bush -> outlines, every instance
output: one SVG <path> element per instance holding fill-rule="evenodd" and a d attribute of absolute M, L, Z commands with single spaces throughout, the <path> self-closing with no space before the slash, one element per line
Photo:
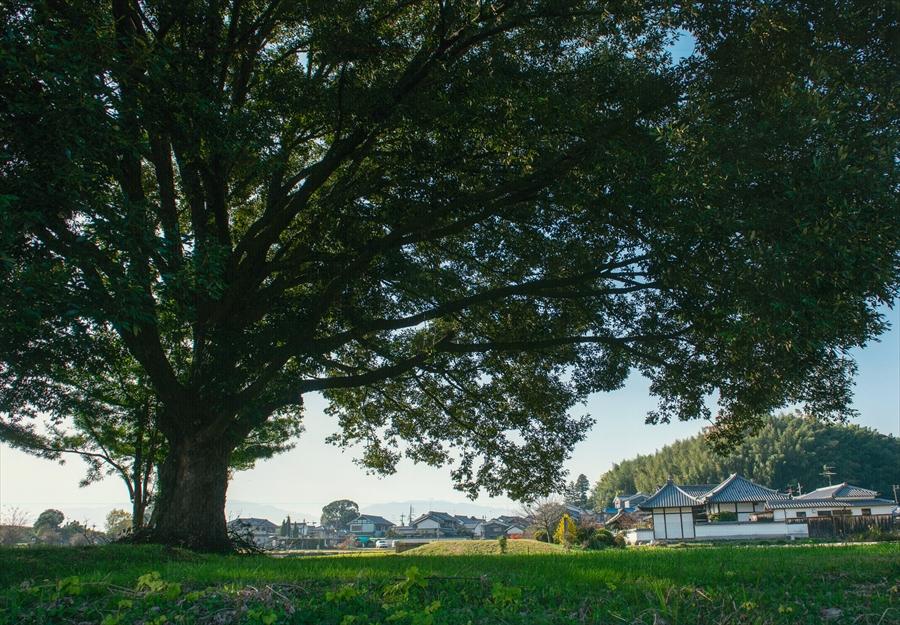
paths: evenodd
<path fill-rule="evenodd" d="M 501 554 L 506 554 L 508 549 L 507 538 L 505 535 L 501 535 L 498 539 L 498 543 L 500 550 Z"/>
<path fill-rule="evenodd" d="M 538 529 L 534 531 L 533 538 L 538 541 L 543 542 L 550 543 L 550 538 L 548 532 L 544 529 Z"/>
<path fill-rule="evenodd" d="M 603 529 L 596 529 L 582 545 L 587 549 L 600 549 L 613 546 L 614 545 L 615 537 L 609 530 Z"/>
<path fill-rule="evenodd" d="M 708 516 L 708 521 L 712 523 L 719 522 L 732 522 L 737 521 L 737 515 L 735 512 L 727 511 L 721 511 L 718 513 L 713 513 Z"/>
<path fill-rule="evenodd" d="M 628 545 L 624 533 L 620 532 L 614 536 L 613 541 L 613 546 L 616 548 L 624 548 Z"/>
<path fill-rule="evenodd" d="M 569 548 L 577 541 L 576 532 L 576 525 L 574 520 L 568 514 L 564 514 L 560 520 L 553 537 L 555 542 Z"/>

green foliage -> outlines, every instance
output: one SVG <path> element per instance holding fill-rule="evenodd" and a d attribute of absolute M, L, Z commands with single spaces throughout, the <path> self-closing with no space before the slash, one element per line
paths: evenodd
<path fill-rule="evenodd" d="M 712 513 L 708 515 L 708 520 L 713 523 L 718 522 L 733 522 L 737 521 L 737 514 L 732 511 L 721 511 L 716 513 Z"/>
<path fill-rule="evenodd" d="M 564 513 L 560 519 L 553 536 L 554 542 L 561 545 L 568 547 L 572 546 L 577 540 L 577 531 L 575 522 L 568 513 Z"/>
<path fill-rule="evenodd" d="M 593 490 L 592 497 L 595 508 L 601 509 L 611 505 L 612 499 L 617 493 L 642 491 L 650 494 L 671 475 L 677 483 L 718 483 L 735 471 L 761 484 L 784 491 L 790 488 L 796 493 L 799 481 L 804 493 L 829 484 L 821 474 L 823 464 L 836 467 L 836 479 L 879 491 L 890 496 L 892 484 L 900 483 L 900 467 L 896 460 L 900 455 L 900 439 L 882 434 L 872 429 L 851 425 L 825 425 L 807 416 L 782 416 L 767 417 L 760 430 L 726 454 L 718 454 L 701 435 L 673 443 L 650 455 L 643 455 L 621 462 L 600 477 Z"/>
<path fill-rule="evenodd" d="M 508 550 L 508 540 L 506 535 L 500 535 L 497 540 L 501 555 L 502 554 L 506 554 Z"/>
<path fill-rule="evenodd" d="M 502 609 L 508 609 L 513 607 L 521 601 L 522 595 L 522 589 L 517 587 L 504 585 L 502 582 L 496 582 L 492 585 L 491 592 L 491 596 L 493 603 Z"/>
<path fill-rule="evenodd" d="M 589 499 L 590 483 L 587 477 L 583 474 L 579 474 L 576 480 L 569 483 L 565 490 L 564 495 L 565 503 L 586 510 L 589 505 Z"/>
<path fill-rule="evenodd" d="M 577 536 L 578 543 L 585 549 L 600 549 L 614 545 L 615 538 L 611 531 L 602 528 L 590 526 L 583 528 L 579 528 Z"/>
<path fill-rule="evenodd" d="M 169 582 L 162 579 L 160 573 L 155 571 L 139 576 L 135 588 L 139 592 L 145 592 L 149 594 L 158 595 L 164 599 L 173 600 L 180 596 L 182 591 L 181 584 L 176 582 Z"/>
<path fill-rule="evenodd" d="M 105 528 L 107 535 L 115 538 L 129 531 L 132 527 L 132 514 L 126 511 L 119 509 L 112 509 L 107 515 Z"/>
<path fill-rule="evenodd" d="M 453 484 L 468 495 L 507 493 L 520 500 L 554 488 L 567 455 L 592 423 L 571 410 L 591 393 L 618 389 L 634 369 L 646 375 L 659 402 L 649 421 L 713 417 L 706 399 L 719 399 L 714 440 L 733 445 L 773 409 L 796 402 L 827 421 L 847 417 L 854 364 L 848 354 L 886 328 L 879 306 L 893 301 L 900 287 L 896 93 L 893 14 L 872 1 L 715 3 L 554 1 L 401 3 L 241 2 L 60 2 L 9 0 L 0 9 L 0 126 L 4 162 L 0 181 L 0 437 L 21 442 L 43 436 L 32 421 L 47 413 L 60 424 L 86 402 L 116 407 L 111 436 L 121 442 L 142 403 L 94 396 L 117 379 L 108 368 L 125 366 L 169 443 L 155 518 L 163 540 L 220 550 L 227 462 L 208 463 L 210 476 L 186 469 L 198 448 L 214 449 L 241 467 L 288 444 L 301 418 L 304 395 L 322 391 L 339 426 L 331 442 L 362 447 L 360 462 L 381 474 L 393 472 L 402 456 L 435 466 L 453 462 Z M 674 65 L 666 45 L 684 30 L 696 39 L 696 53 Z M 205 518 L 183 524 L 186 509 Z M 280 422 L 277 437 L 261 432 Z"/>
<path fill-rule="evenodd" d="M 61 511 L 53 509 L 48 509 L 40 513 L 33 526 L 35 530 L 47 529 L 54 530 L 58 530 L 66 516 Z"/>
<path fill-rule="evenodd" d="M 541 542 L 550 542 L 550 536 L 546 530 L 542 528 L 534 530 L 533 537 L 534 539 Z"/>
<path fill-rule="evenodd" d="M 359 509 L 357 504 L 350 500 L 335 500 L 323 507 L 320 522 L 323 527 L 327 527 L 348 530 L 350 522 L 359 516 Z"/>

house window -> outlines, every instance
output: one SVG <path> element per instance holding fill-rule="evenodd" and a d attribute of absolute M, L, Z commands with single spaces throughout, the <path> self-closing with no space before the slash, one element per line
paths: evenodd
<path fill-rule="evenodd" d="M 832 513 L 836 516 L 851 516 L 852 513 L 850 509 L 838 509 L 840 510 L 836 510 Z"/>
<path fill-rule="evenodd" d="M 796 514 L 796 518 L 806 518 L 806 512 L 804 511 L 798 511 Z"/>
<path fill-rule="evenodd" d="M 832 511 L 830 510 L 818 510 L 817 512 L 817 516 L 822 517 L 831 517 L 832 515 Z"/>
<path fill-rule="evenodd" d="M 861 512 L 862 516 L 871 516 L 872 512 L 871 513 L 871 508 L 862 508 Z"/>

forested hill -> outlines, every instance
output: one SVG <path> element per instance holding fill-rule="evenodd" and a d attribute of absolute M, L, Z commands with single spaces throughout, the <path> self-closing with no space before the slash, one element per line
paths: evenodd
<path fill-rule="evenodd" d="M 639 490 L 651 495 L 670 475 L 678 483 L 717 483 L 734 471 L 761 484 L 784 491 L 790 486 L 796 491 L 798 480 L 804 492 L 829 484 L 822 474 L 824 464 L 834 467 L 833 483 L 847 482 L 877 490 L 887 498 L 892 498 L 892 484 L 900 484 L 900 439 L 880 433 L 872 429 L 853 425 L 828 426 L 807 418 L 795 416 L 778 416 L 770 418 L 759 433 L 747 439 L 731 455 L 719 456 L 700 435 L 668 445 L 651 455 L 642 455 L 616 465 L 600 477 L 592 492 L 594 506 L 598 509 L 609 505 L 613 497 L 620 493 L 633 493 Z"/>

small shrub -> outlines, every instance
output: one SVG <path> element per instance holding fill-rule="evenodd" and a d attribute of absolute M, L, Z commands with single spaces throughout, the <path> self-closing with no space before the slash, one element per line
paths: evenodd
<path fill-rule="evenodd" d="M 576 532 L 576 525 L 573 519 L 566 513 L 561 518 L 554 534 L 554 542 L 562 545 L 566 547 L 572 546 L 577 541 Z"/>
<path fill-rule="evenodd" d="M 507 536 L 501 535 L 498 539 L 498 543 L 500 550 L 501 554 L 506 554 L 508 550 Z"/>
<path fill-rule="evenodd" d="M 620 532 L 616 534 L 613 538 L 613 546 L 617 548 L 624 548 L 628 545 L 625 536 L 625 534 Z"/>
<path fill-rule="evenodd" d="M 713 523 L 720 522 L 732 522 L 737 521 L 737 513 L 730 511 L 719 511 L 721 512 L 709 514 L 708 518 L 709 522 Z"/>
<path fill-rule="evenodd" d="M 549 535 L 547 531 L 543 529 L 539 529 L 534 532 L 533 537 L 537 541 L 549 543 L 550 539 Z"/>
<path fill-rule="evenodd" d="M 582 544 L 586 549 L 600 549 L 613 546 L 615 538 L 613 534 L 608 530 L 602 528 L 593 530 Z"/>

